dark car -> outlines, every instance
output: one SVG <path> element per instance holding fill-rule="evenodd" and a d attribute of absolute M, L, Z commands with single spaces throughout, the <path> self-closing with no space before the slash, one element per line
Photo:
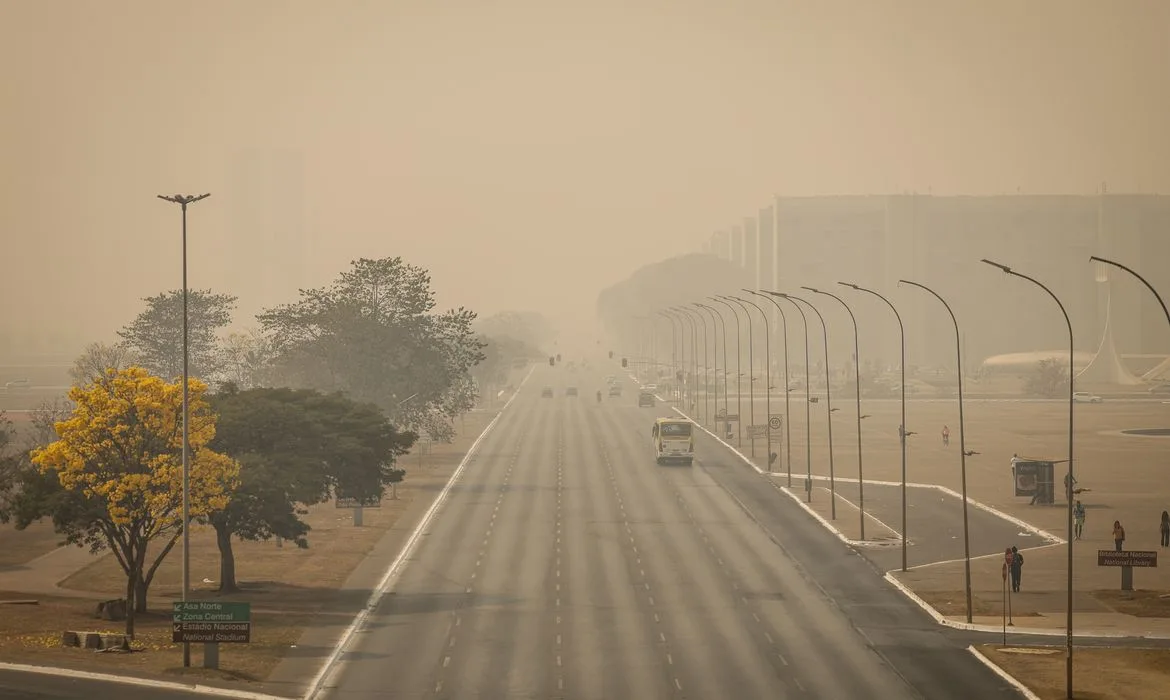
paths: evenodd
<path fill-rule="evenodd" d="M 616 384 L 609 387 L 608 393 L 609 397 L 620 397 L 622 394 L 622 389 L 620 385 Z"/>
<path fill-rule="evenodd" d="M 543 398 L 552 398 L 554 395 L 552 387 L 545 387 L 542 389 L 541 396 Z"/>
<path fill-rule="evenodd" d="M 638 403 L 638 407 L 656 407 L 656 398 L 653 393 L 644 391 L 639 394 Z"/>
<path fill-rule="evenodd" d="M 575 387 L 569 387 L 566 391 L 566 397 L 578 397 L 578 389 Z"/>

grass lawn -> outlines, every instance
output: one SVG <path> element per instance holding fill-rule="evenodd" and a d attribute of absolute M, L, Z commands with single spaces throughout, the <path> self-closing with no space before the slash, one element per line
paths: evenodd
<path fill-rule="evenodd" d="M 1170 700 L 1170 649 L 1076 648 L 1074 652 L 1074 697 L 1081 700 Z M 980 645 L 978 650 L 1044 700 L 1064 700 L 1066 696 L 1066 665 L 1063 647 L 1001 647 L 997 645 Z"/>

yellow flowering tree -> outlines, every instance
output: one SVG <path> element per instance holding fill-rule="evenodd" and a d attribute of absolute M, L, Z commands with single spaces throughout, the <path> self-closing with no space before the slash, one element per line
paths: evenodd
<path fill-rule="evenodd" d="M 146 592 L 159 566 L 182 534 L 182 382 L 168 383 L 139 367 L 108 371 L 90 384 L 72 389 L 69 396 L 76 406 L 69 416 L 55 425 L 58 440 L 32 452 L 32 461 L 46 482 L 58 481 L 60 490 L 44 499 L 58 529 L 77 545 L 87 544 L 94 550 L 109 548 L 126 574 L 127 634 L 134 635 L 134 612 L 146 611 Z M 190 476 L 190 516 L 206 516 L 225 507 L 238 483 L 239 464 L 232 459 L 204 447 L 215 437 L 215 418 L 204 398 L 207 386 L 194 378 L 189 385 L 191 471 Z"/>

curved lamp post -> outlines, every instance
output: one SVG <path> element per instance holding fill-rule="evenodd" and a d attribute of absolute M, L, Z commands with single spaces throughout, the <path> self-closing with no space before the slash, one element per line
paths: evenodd
<path fill-rule="evenodd" d="M 765 418 L 766 457 L 768 473 L 772 471 L 771 431 L 767 423 L 771 416 L 770 408 L 770 327 L 767 316 L 762 307 L 755 303 L 738 297 L 731 296 L 727 298 L 742 304 L 749 305 L 757 309 L 763 318 L 765 329 L 765 385 L 766 395 Z M 753 455 L 755 437 L 751 436 Z M 754 412 L 753 410 L 752 421 L 754 426 Z M 752 400 L 754 407 L 754 392 Z M 745 305 L 745 315 L 747 310 Z"/>
<path fill-rule="evenodd" d="M 845 282 L 837 283 L 861 292 L 868 293 L 882 300 L 892 310 L 899 325 L 900 335 L 901 360 L 900 364 L 901 378 L 901 420 L 899 428 L 901 447 L 901 540 L 902 572 L 908 571 L 907 553 L 907 451 L 906 412 L 905 377 L 905 341 L 904 326 L 899 313 L 892 303 L 885 297 L 876 291 Z"/>
<path fill-rule="evenodd" d="M 860 389 L 859 334 L 856 318 L 848 304 L 838 296 L 828 292 L 809 287 L 802 287 L 814 293 L 827 296 L 836 300 L 843 306 L 850 316 L 854 329 L 855 351 L 854 355 L 855 363 L 855 387 L 856 391 L 858 466 L 859 496 L 860 540 L 865 541 L 865 519 L 863 465 L 862 446 L 862 421 L 864 417 L 861 412 Z"/>
<path fill-rule="evenodd" d="M 685 315 L 680 313 L 675 307 L 669 307 L 665 310 L 679 322 L 680 342 L 682 347 L 680 367 L 676 372 L 676 382 L 680 388 L 680 402 L 685 410 L 688 394 L 693 397 L 693 389 L 686 380 L 686 376 L 689 371 L 687 356 L 686 330 L 690 324 L 690 319 L 684 322 Z M 692 362 L 695 335 L 693 327 L 690 327 L 691 334 Z M 677 378 L 680 371 L 682 375 L 682 379 Z"/>
<path fill-rule="evenodd" d="M 697 303 L 695 304 L 713 314 L 713 317 L 718 319 L 720 327 L 722 331 L 722 339 L 724 362 L 724 375 L 723 382 L 724 404 L 724 416 L 729 412 L 729 403 L 727 380 L 729 361 L 727 350 L 727 337 L 725 320 L 720 311 L 713 306 Z M 717 360 L 718 354 L 716 351 L 716 370 L 715 374 L 716 392 L 716 416 L 718 419 L 718 383 Z M 717 427 L 718 420 L 715 421 Z"/>
<path fill-rule="evenodd" d="M 679 345 L 676 332 L 677 330 L 677 319 L 663 310 L 657 310 L 656 314 L 670 321 L 671 341 L 670 371 L 673 376 L 676 371 Z M 671 379 L 673 385 L 674 376 Z"/>
<path fill-rule="evenodd" d="M 1039 287 L 1049 295 L 1056 303 L 1064 317 L 1068 329 L 1069 349 L 1068 426 L 1068 477 L 1066 487 L 1068 539 L 1067 552 L 1067 599 L 1066 628 L 1066 682 L 1067 696 L 1070 700 L 1073 696 L 1073 561 L 1074 517 L 1073 493 L 1074 483 L 1074 378 L 1074 337 L 1072 325 L 1066 310 L 1059 298 L 1046 286 L 1034 278 L 1015 271 L 1009 267 L 983 258 L 981 262 L 997 268 L 1009 275 L 1024 279 Z"/>
<path fill-rule="evenodd" d="M 760 297 L 772 303 L 780 315 L 782 321 L 784 352 L 784 373 L 785 407 L 784 426 L 786 435 L 784 439 L 786 444 L 787 476 L 787 486 L 791 489 L 791 455 L 789 397 L 790 393 L 789 384 L 788 343 L 786 317 L 781 306 L 775 298 L 756 291 L 744 289 L 744 291 Z"/>
<path fill-rule="evenodd" d="M 804 362 L 806 379 L 805 383 L 806 397 L 806 479 L 805 487 L 806 497 L 806 502 L 811 502 L 812 485 L 811 472 L 811 407 L 809 341 L 808 324 L 807 317 L 801 305 L 788 295 L 776 291 L 762 290 L 767 294 L 787 300 L 796 308 L 802 319 L 804 332 Z"/>
<path fill-rule="evenodd" d="M 968 453 L 965 447 L 965 425 L 963 409 L 961 337 L 957 321 L 950 306 L 939 294 L 924 285 L 906 280 L 899 280 L 898 283 L 917 287 L 931 294 L 943 304 L 951 318 L 955 329 L 958 385 L 959 423 L 963 525 L 966 609 L 966 622 L 972 623 L 972 591 L 970 559 L 968 504 L 966 469 L 966 459 Z"/>
<path fill-rule="evenodd" d="M 748 329 L 749 349 L 749 430 L 755 425 L 754 414 L 754 356 L 753 352 L 754 342 L 752 321 L 746 305 L 742 301 L 730 296 L 719 295 L 719 298 L 727 302 L 736 304 L 744 311 Z M 754 459 L 755 438 L 749 434 L 750 454 Z M 742 415 L 740 423 L 742 426 Z"/>
<path fill-rule="evenodd" d="M 1144 284 L 1155 297 L 1161 306 L 1167 319 L 1170 324 L 1170 311 L 1162 298 L 1153 286 L 1143 277 L 1135 271 L 1128 267 L 1118 262 L 1096 256 L 1090 256 L 1090 260 L 1110 265 L 1121 269 L 1131 274 Z"/>
<path fill-rule="evenodd" d="M 716 296 L 708 297 L 711 301 L 723 304 L 731 310 L 736 323 L 737 337 L 737 411 L 736 419 L 737 435 L 737 446 L 742 448 L 742 336 L 739 318 L 734 306 Z"/>
<path fill-rule="evenodd" d="M 702 313 L 697 309 L 687 309 L 687 311 L 695 314 L 700 320 L 702 331 L 703 355 L 703 395 L 704 401 L 703 422 L 710 421 L 711 416 L 710 411 L 710 366 L 708 353 L 707 316 Z M 678 307 L 681 309 L 686 307 Z"/>
<path fill-rule="evenodd" d="M 687 319 L 691 329 L 692 345 L 691 388 L 691 410 L 697 413 L 698 409 L 697 397 L 698 383 L 698 328 L 693 316 L 691 314 L 693 311 L 680 306 L 670 307 L 674 311 Z"/>

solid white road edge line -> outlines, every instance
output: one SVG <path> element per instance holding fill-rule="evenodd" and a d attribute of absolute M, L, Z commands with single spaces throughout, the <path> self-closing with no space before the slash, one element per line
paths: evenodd
<path fill-rule="evenodd" d="M 313 700 L 325 685 L 325 681 L 331 675 L 352 639 L 377 607 L 386 590 L 401 571 L 406 561 L 420 541 L 422 533 L 429 525 L 445 502 L 451 489 L 461 476 L 468 463 L 476 454 L 480 445 L 511 405 L 535 370 L 535 364 L 526 375 L 510 398 L 472 444 L 458 466 L 433 503 L 425 513 L 409 536 L 398 555 L 389 566 L 362 609 L 356 616 L 307 688 L 303 696 L 304 700 Z"/>
<path fill-rule="evenodd" d="M 290 698 L 247 691 L 194 684 L 189 685 L 181 683 L 107 674 L 41 666 L 0 662 L 0 670 L 12 671 L 64 677 L 75 679 L 99 681 L 120 684 L 154 688 L 246 700 L 291 700 Z"/>
<path fill-rule="evenodd" d="M 1018 680 L 1004 670 L 988 658 L 973 646 L 969 646 L 968 650 L 974 657 L 1011 686 L 1026 700 L 1041 700 L 1040 696 L 1034 693 Z"/>

